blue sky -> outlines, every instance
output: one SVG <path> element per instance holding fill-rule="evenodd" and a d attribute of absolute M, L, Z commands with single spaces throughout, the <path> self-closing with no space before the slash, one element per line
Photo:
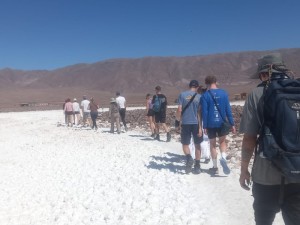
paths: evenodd
<path fill-rule="evenodd" d="M 180 56 L 203 55 L 218 53 L 251 50 L 267 50 L 300 47 L 300 1 L 296 0 L 191 0 L 0 0 L 0 69 L 8 67 L 15 69 L 46 69 L 50 70 L 78 63 L 91 63 L 112 58 L 135 58 L 149 56 Z"/>

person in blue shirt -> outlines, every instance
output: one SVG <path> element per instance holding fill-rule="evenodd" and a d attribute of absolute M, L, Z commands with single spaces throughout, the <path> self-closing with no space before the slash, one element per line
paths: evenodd
<path fill-rule="evenodd" d="M 207 134 L 210 141 L 210 147 L 211 155 L 214 167 L 210 168 L 210 172 L 215 175 L 219 174 L 217 163 L 216 138 L 218 137 L 220 149 L 221 154 L 220 163 L 223 168 L 223 172 L 226 174 L 230 174 L 230 170 L 227 165 L 226 158 L 226 152 L 227 146 L 225 140 L 228 133 L 224 133 L 221 128 L 223 122 L 227 119 L 232 127 L 232 132 L 236 134 L 236 131 L 229 101 L 227 92 L 217 87 L 217 80 L 215 76 L 207 76 L 205 79 L 205 83 L 207 86 L 207 91 L 202 95 L 201 99 L 201 103 L 203 124 L 203 129 L 205 134 Z"/>
<path fill-rule="evenodd" d="M 199 85 L 198 81 L 192 80 L 189 84 L 190 89 L 181 93 L 178 98 L 178 106 L 177 110 L 176 115 L 177 120 L 181 120 L 181 140 L 183 151 L 186 156 L 186 166 L 185 170 L 188 175 L 191 172 L 194 161 L 191 155 L 189 146 L 192 135 L 193 137 L 195 148 L 195 158 L 194 173 L 199 174 L 201 173 L 200 163 L 201 153 L 201 149 L 200 144 L 203 140 L 201 118 L 200 101 L 201 95 L 197 93 L 197 89 Z"/>

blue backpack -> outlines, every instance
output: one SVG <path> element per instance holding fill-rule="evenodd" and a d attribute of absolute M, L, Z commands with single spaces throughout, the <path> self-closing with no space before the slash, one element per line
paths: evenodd
<path fill-rule="evenodd" d="M 263 114 L 264 121 L 258 141 L 258 152 L 263 152 L 264 156 L 272 162 L 275 167 L 277 167 L 284 177 L 296 179 L 300 181 L 300 81 L 286 77 L 283 79 L 271 79 L 269 83 L 265 86 L 263 98 L 264 103 Z"/>
<path fill-rule="evenodd" d="M 161 108 L 161 99 L 157 96 L 159 95 L 155 95 L 154 103 L 153 104 L 153 108 L 152 108 L 154 112 L 160 112 Z"/>

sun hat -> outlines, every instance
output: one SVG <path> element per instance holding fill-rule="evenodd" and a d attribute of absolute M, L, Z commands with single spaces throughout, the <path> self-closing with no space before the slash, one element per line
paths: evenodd
<path fill-rule="evenodd" d="M 198 87 L 199 85 L 198 81 L 196 80 L 191 80 L 189 84 L 189 87 Z"/>
<path fill-rule="evenodd" d="M 111 102 L 110 100 L 111 104 L 112 102 L 116 102 L 115 98 L 111 98 Z"/>
<path fill-rule="evenodd" d="M 258 59 L 257 63 L 258 65 L 256 75 L 260 75 L 259 74 L 268 72 L 273 73 L 283 73 L 287 71 L 286 67 L 283 61 L 280 53 L 273 53 L 266 55 L 259 59 Z"/>
<path fill-rule="evenodd" d="M 74 97 L 73 101 L 77 101 L 76 97 L 75 99 Z"/>

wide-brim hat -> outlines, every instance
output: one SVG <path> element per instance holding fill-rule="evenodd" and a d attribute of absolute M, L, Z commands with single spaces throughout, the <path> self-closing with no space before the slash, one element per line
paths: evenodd
<path fill-rule="evenodd" d="M 258 66 L 256 74 L 258 76 L 259 74 L 268 72 L 273 73 L 282 73 L 285 71 L 287 71 L 286 67 L 283 61 L 280 53 L 273 53 L 266 55 L 259 59 L 258 60 L 257 65 L 258 63 Z"/>
<path fill-rule="evenodd" d="M 75 99 L 74 97 L 73 101 L 77 101 L 76 97 Z"/>
<path fill-rule="evenodd" d="M 116 100 L 115 98 L 111 98 L 110 102 L 112 103 L 117 101 Z"/>

